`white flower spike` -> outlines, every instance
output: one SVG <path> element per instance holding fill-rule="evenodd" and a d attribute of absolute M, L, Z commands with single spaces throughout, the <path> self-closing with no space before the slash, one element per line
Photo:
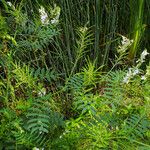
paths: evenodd
<path fill-rule="evenodd" d="M 45 9 L 42 5 L 41 8 L 39 10 L 41 21 L 43 25 L 48 25 L 49 23 L 48 15 L 45 11 Z"/>
<path fill-rule="evenodd" d="M 127 49 L 132 45 L 133 41 L 134 40 L 131 40 L 126 37 L 122 35 L 121 34 L 122 40 L 121 41 L 121 45 L 119 45 L 117 50 L 119 53 L 123 53 L 126 52 Z"/>
<path fill-rule="evenodd" d="M 132 76 L 132 68 L 129 68 L 129 69 L 126 75 L 123 80 L 123 83 L 127 83 L 127 85 L 129 81 Z"/>
<path fill-rule="evenodd" d="M 137 68 L 136 68 L 133 73 L 133 76 L 139 73 L 139 69 Z"/>
<path fill-rule="evenodd" d="M 55 3 L 54 7 L 55 8 L 51 10 L 51 14 L 53 17 L 52 21 L 51 19 L 51 24 L 58 24 L 59 22 L 60 12 L 61 10 L 59 6 L 55 6 L 57 5 Z"/>
<path fill-rule="evenodd" d="M 145 57 L 149 54 L 147 51 L 147 49 L 146 49 L 142 52 L 140 60 L 142 61 L 140 62 L 144 62 L 145 61 Z"/>
<path fill-rule="evenodd" d="M 12 4 L 12 3 L 8 1 L 7 3 L 11 8 Z"/>
<path fill-rule="evenodd" d="M 146 76 L 144 74 L 141 78 L 141 80 L 146 80 Z"/>
<path fill-rule="evenodd" d="M 127 73 L 122 82 L 125 83 L 127 83 L 128 84 L 131 78 L 132 78 L 136 75 L 140 73 L 139 69 L 137 68 L 129 68 Z"/>
<path fill-rule="evenodd" d="M 15 7 L 11 2 L 7 1 L 7 4 L 14 9 L 15 9 Z"/>

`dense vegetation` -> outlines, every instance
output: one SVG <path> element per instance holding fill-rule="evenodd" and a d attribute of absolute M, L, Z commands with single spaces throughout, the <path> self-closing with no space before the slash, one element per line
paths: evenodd
<path fill-rule="evenodd" d="M 41 149 L 50 150 L 150 150 L 150 64 L 149 60 L 150 44 L 150 0 L 37 0 L 33 1 L 29 0 L 23 0 L 9 1 L 1 0 L 0 3 L 0 149 L 5 150 L 21 150 L 32 149 L 37 150 Z"/>

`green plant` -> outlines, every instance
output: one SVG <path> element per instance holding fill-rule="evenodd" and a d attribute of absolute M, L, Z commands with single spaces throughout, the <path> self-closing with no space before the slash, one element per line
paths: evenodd
<path fill-rule="evenodd" d="M 144 5 L 145 1 L 144 0 L 140 0 L 136 2 L 131 0 L 130 1 L 130 5 L 131 9 L 130 7 L 131 13 L 131 19 L 130 24 L 131 28 L 131 32 L 133 32 L 133 38 L 134 42 L 132 47 L 131 48 L 129 52 L 129 58 L 130 60 L 134 59 L 134 58 L 136 55 L 136 53 L 138 49 L 140 41 L 144 31 L 145 25 L 143 25 L 143 21 Z"/>
<path fill-rule="evenodd" d="M 148 132 L 149 128 L 149 122 L 147 118 L 143 115 L 139 116 L 140 115 L 134 115 L 133 113 L 133 115 L 125 120 L 122 128 L 123 132 L 123 133 L 125 136 L 129 136 L 133 138 L 134 139 L 135 137 L 139 137 L 143 139 L 146 134 L 144 133 Z"/>
<path fill-rule="evenodd" d="M 88 31 L 88 29 L 86 26 L 84 27 L 79 28 L 79 30 L 77 30 L 77 33 L 79 37 L 79 40 L 77 40 L 77 44 L 75 54 L 75 63 L 74 61 L 73 66 L 71 70 L 70 77 L 72 76 L 77 66 L 78 61 L 82 58 L 87 51 L 86 50 L 87 46 L 88 46 L 92 43 L 91 40 L 92 42 L 91 38 L 92 36 L 91 31 Z"/>
<path fill-rule="evenodd" d="M 79 94 L 75 94 L 74 103 L 73 101 L 74 106 L 74 109 L 78 110 L 76 111 L 81 111 L 81 115 L 84 114 L 95 115 L 97 111 L 98 103 L 100 100 L 101 99 L 97 96 L 92 94 L 86 94 L 80 93 L 82 94 L 77 93 Z"/>
<path fill-rule="evenodd" d="M 63 118 L 59 113 L 55 112 L 54 112 L 50 109 L 50 105 L 49 105 L 47 100 L 50 98 L 50 95 L 45 95 L 47 96 L 42 96 L 42 97 L 35 100 L 34 100 L 31 108 L 29 108 L 27 115 L 26 115 L 28 119 L 27 118 L 27 123 L 26 127 L 28 132 L 30 132 L 32 136 L 34 136 L 37 145 L 38 144 L 40 146 L 44 144 L 46 141 L 51 140 L 58 137 L 59 135 L 62 127 L 63 130 L 64 125 Z"/>
<path fill-rule="evenodd" d="M 76 74 L 75 74 L 70 78 L 66 84 L 66 86 L 69 90 L 70 89 L 75 93 L 76 93 L 80 92 L 84 90 L 84 83 L 83 74 L 78 73 Z"/>
<path fill-rule="evenodd" d="M 93 62 L 93 63 L 89 60 L 87 60 L 86 63 L 87 63 L 85 67 L 83 67 L 82 71 L 83 69 L 82 73 L 84 77 L 83 76 L 84 80 L 84 85 L 87 86 L 95 86 L 95 88 L 98 81 L 98 77 L 99 78 L 101 74 L 99 70 L 103 68 L 101 67 L 100 66 L 97 70 L 95 62 L 96 64 L 96 61 Z"/>
<path fill-rule="evenodd" d="M 62 115 L 58 112 L 55 112 L 55 111 L 51 109 L 50 103 L 52 102 L 47 101 L 50 99 L 50 95 L 46 95 L 32 100 L 30 107 L 21 115 L 16 113 L 14 110 L 10 109 L 4 109 L 1 111 L 1 115 L 3 112 L 3 117 L 1 121 L 1 132 L 2 138 L 9 130 L 13 129 L 6 137 L 1 139 L 2 141 L 5 140 L 3 144 L 4 147 L 5 145 L 5 148 L 9 148 L 11 142 L 11 148 L 15 147 L 19 148 L 23 147 L 32 148 L 36 146 L 37 147 L 51 147 L 51 143 L 55 140 L 60 136 L 62 132 L 64 127 L 64 123 Z M 8 124 L 7 126 L 3 125 L 7 123 Z M 6 145 L 7 141 L 10 144 Z"/>
<path fill-rule="evenodd" d="M 125 74 L 124 72 L 120 70 L 121 71 L 111 72 L 110 72 L 106 78 L 107 83 L 106 84 L 106 88 L 104 88 L 104 95 L 103 95 L 107 102 L 111 104 L 109 105 L 113 105 L 111 106 L 114 107 L 115 110 L 115 105 L 120 105 L 121 102 L 123 98 L 123 92 L 124 90 L 122 86 L 121 87 L 123 79 L 123 78 Z"/>
<path fill-rule="evenodd" d="M 97 0 L 53 0 L 49 1 L 39 0 L 33 1 L 29 0 L 13 1 L 8 2 L 3 0 L 0 3 L 1 8 L 0 13 L 0 130 L 0 149 L 50 149 L 54 150 L 87 149 L 93 150 L 98 149 L 122 150 L 123 149 L 132 150 L 130 149 L 142 150 L 150 148 L 150 128 L 149 124 L 150 118 L 149 108 L 150 104 L 150 68 L 145 59 L 149 53 L 149 12 L 150 4 L 148 0 L 135 1 L 117 0 L 110 1 L 106 0 L 101 1 Z M 139 54 L 138 48 L 146 47 L 138 60 L 130 64 L 128 58 L 132 61 L 134 57 Z"/>
<path fill-rule="evenodd" d="M 35 78 L 36 78 L 41 81 L 47 81 L 51 83 L 53 82 L 51 81 L 55 81 L 58 77 L 59 75 L 55 73 L 55 71 L 50 69 L 40 68 L 34 69 L 36 68 L 32 68 L 30 69 L 31 75 L 32 76 Z"/>

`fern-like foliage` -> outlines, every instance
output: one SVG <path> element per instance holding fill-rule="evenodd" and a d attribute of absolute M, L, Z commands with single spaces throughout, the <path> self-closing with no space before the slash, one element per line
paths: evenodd
<path fill-rule="evenodd" d="M 99 67 L 97 70 L 95 63 L 97 62 L 95 61 L 93 62 L 89 59 L 87 59 L 86 61 L 86 65 L 87 66 L 83 67 L 84 83 L 85 85 L 90 86 L 96 86 L 96 84 L 99 80 L 98 77 L 100 76 L 100 72 L 98 72 L 99 69 L 103 67 Z"/>
<path fill-rule="evenodd" d="M 77 95 L 74 100 L 74 108 L 78 110 L 79 111 L 81 111 L 81 114 L 89 113 L 91 115 L 95 115 L 97 111 L 97 105 L 99 100 L 100 100 L 98 96 L 95 95 L 95 96 L 92 94 L 79 94 L 81 95 Z"/>
<path fill-rule="evenodd" d="M 36 18 L 34 15 L 34 20 L 31 20 L 30 16 L 28 14 L 24 9 L 24 6 L 21 4 L 16 6 L 12 5 L 11 9 L 6 7 L 6 8 L 9 15 L 3 14 L 1 14 L 7 17 L 0 17 L 2 29 L 5 27 L 5 31 L 3 35 L 0 35 L 0 38 L 2 38 L 7 41 L 8 44 L 9 42 L 9 48 L 14 51 L 13 56 L 14 58 L 23 60 L 25 62 L 29 61 L 33 62 L 38 59 L 38 60 L 42 60 L 47 54 L 47 48 L 50 43 L 52 43 L 53 38 L 58 34 L 58 31 L 54 25 L 50 24 L 46 25 L 48 26 L 43 26 L 38 18 L 38 16 L 36 13 Z M 5 1 L 5 6 L 9 5 Z M 12 8 L 13 6 L 13 10 L 11 10 Z"/>
<path fill-rule="evenodd" d="M 84 75 L 84 73 L 78 73 L 74 75 L 68 80 L 68 81 L 66 85 L 67 89 L 70 90 L 71 90 L 73 98 L 73 109 L 81 112 L 81 114 L 87 114 L 87 113 L 91 115 L 94 115 L 96 112 L 97 106 L 98 108 L 98 103 L 100 100 L 99 96 L 98 95 L 94 95 L 91 93 L 91 89 L 93 88 L 87 86 L 90 84 L 86 84 L 86 79 Z"/>
<path fill-rule="evenodd" d="M 46 95 L 48 96 L 41 97 L 40 99 L 36 99 L 33 103 L 33 105 L 29 110 L 27 115 L 28 119 L 27 124 L 27 128 L 30 132 L 31 130 L 31 134 L 35 134 L 34 133 L 40 136 L 41 136 L 50 132 L 52 133 L 55 129 L 55 128 L 59 126 L 62 127 L 63 125 L 63 117 L 59 114 L 55 112 L 51 111 L 50 107 L 46 101 L 44 101 L 50 98 L 50 95 Z"/>
<path fill-rule="evenodd" d="M 68 81 L 66 85 L 67 89 L 70 89 L 75 93 L 83 92 L 84 88 L 84 83 L 83 74 L 76 74 L 72 76 Z"/>
<path fill-rule="evenodd" d="M 150 121 L 145 116 L 141 116 L 136 114 L 133 114 L 133 115 L 126 119 L 123 125 L 122 129 L 123 133 L 125 136 L 135 138 L 136 136 L 136 138 L 138 137 L 143 139 L 146 138 L 146 132 L 148 132 L 150 128 Z"/>
<path fill-rule="evenodd" d="M 19 48 L 18 46 L 19 49 L 18 50 L 22 49 L 23 50 L 42 50 L 48 46 L 48 45 L 52 39 L 57 33 L 57 31 L 49 26 L 50 27 L 40 27 L 39 25 L 38 29 L 35 24 L 30 24 L 26 27 L 27 28 L 23 30 L 21 35 L 17 37 L 21 40 L 18 41 Z"/>
<path fill-rule="evenodd" d="M 21 145 L 24 146 L 29 147 L 34 144 L 31 144 L 36 142 L 36 139 L 38 142 L 38 138 L 35 138 L 36 136 L 35 137 L 31 134 L 28 132 L 24 132 L 26 131 L 20 132 L 12 131 L 13 134 L 15 138 L 17 145 Z"/>
<path fill-rule="evenodd" d="M 106 100 L 112 104 L 114 103 L 115 104 L 119 104 L 120 102 L 123 98 L 123 89 L 121 85 L 122 85 L 122 81 L 125 73 L 122 71 L 114 71 L 116 72 L 111 72 L 108 76 L 106 80 L 107 84 L 106 82 L 106 88 L 104 90 L 104 98 L 106 98 Z"/>
<path fill-rule="evenodd" d="M 58 74 L 56 74 L 54 70 L 42 68 L 39 67 L 38 69 L 32 68 L 31 67 L 30 72 L 33 77 L 38 79 L 42 81 L 50 81 L 48 82 L 54 81 L 58 78 Z"/>
<path fill-rule="evenodd" d="M 75 60 L 72 68 L 70 74 L 70 76 L 72 76 L 74 72 L 77 68 L 76 69 L 78 62 L 79 64 L 79 61 L 87 51 L 87 47 L 92 44 L 92 34 L 90 29 L 89 31 L 87 27 L 84 27 L 80 28 L 78 31 L 77 29 L 77 33 L 79 37 L 80 38 L 76 41 L 75 52 Z"/>
<path fill-rule="evenodd" d="M 30 68 L 29 66 L 24 64 L 22 66 L 19 62 L 17 65 L 17 63 L 15 64 L 14 62 L 13 66 L 14 68 L 12 72 L 14 74 L 12 74 L 16 81 L 16 87 L 19 87 L 21 85 L 25 85 L 23 86 L 27 85 L 28 87 L 32 87 L 34 86 L 36 82 L 35 78 L 33 78 L 31 73 L 30 72 Z"/>
<path fill-rule="evenodd" d="M 83 149 L 94 149 L 92 150 L 97 149 L 97 150 L 100 149 L 108 149 L 109 145 L 109 140 L 111 136 L 111 133 L 108 132 L 107 127 L 108 125 L 107 124 L 103 125 L 101 123 L 94 119 L 91 119 L 89 123 L 85 122 L 84 121 L 81 125 L 83 126 L 81 126 L 82 130 L 81 132 L 85 133 L 86 138 L 83 138 L 87 140 L 83 140 L 83 142 L 82 139 L 81 140 L 81 144 L 86 147 Z"/>
<path fill-rule="evenodd" d="M 33 102 L 32 107 L 30 107 L 26 115 L 27 117 L 26 122 L 24 126 L 24 132 L 15 134 L 18 141 L 18 143 L 25 143 L 30 140 L 33 145 L 33 140 L 34 142 L 34 143 L 40 146 L 46 145 L 47 140 L 53 141 L 52 140 L 58 137 L 62 130 L 64 126 L 63 116 L 57 112 L 52 111 L 49 103 L 48 102 L 48 101 L 51 97 L 51 95 L 50 94 L 34 99 Z"/>

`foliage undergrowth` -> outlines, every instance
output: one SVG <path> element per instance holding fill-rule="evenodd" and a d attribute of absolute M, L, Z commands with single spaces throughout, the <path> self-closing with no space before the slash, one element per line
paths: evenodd
<path fill-rule="evenodd" d="M 136 58 L 129 60 L 129 56 L 137 54 L 137 49 L 142 39 L 139 33 L 145 34 L 142 27 L 146 27 L 141 21 L 147 18 L 143 15 L 144 11 L 145 1 L 149 10 L 149 1 L 141 0 L 141 9 L 135 9 L 141 11 L 137 15 L 141 19 L 138 23 L 134 21 L 134 9 L 130 18 L 135 23 L 131 27 L 133 30 L 133 41 L 122 35 L 127 30 L 124 29 L 125 19 L 120 23 L 121 16 L 117 16 L 117 11 L 118 5 L 125 9 L 126 7 L 125 3 L 116 2 L 94 0 L 85 2 L 78 0 L 74 5 L 73 0 L 52 1 L 47 4 L 40 0 L 35 2 L 35 5 L 31 0 L 12 3 L 4 1 L 0 1 L 1 8 L 0 13 L 0 149 L 13 149 L 20 150 L 24 149 L 77 150 L 125 150 L 150 150 L 150 64 L 147 60 L 149 54 L 146 49 Z M 105 20 L 101 19 L 104 17 L 108 18 Z M 122 34 L 116 33 L 118 31 Z"/>

